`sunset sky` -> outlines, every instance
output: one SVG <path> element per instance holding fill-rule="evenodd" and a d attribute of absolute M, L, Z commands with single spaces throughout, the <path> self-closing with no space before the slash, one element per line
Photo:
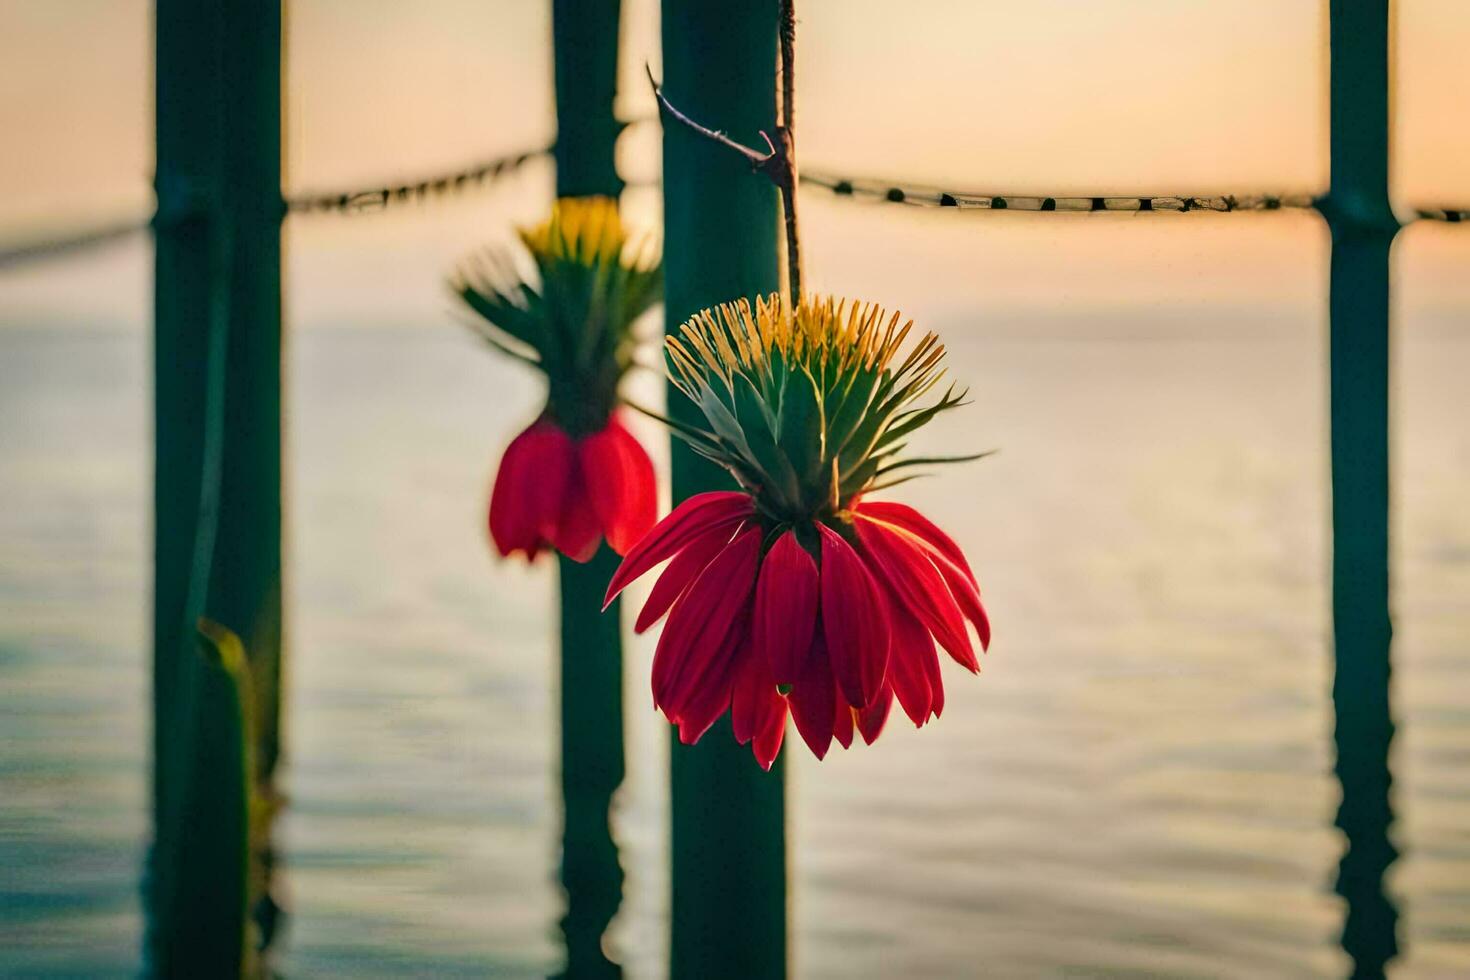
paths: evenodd
<path fill-rule="evenodd" d="M 801 11 L 801 150 L 807 167 L 1005 193 L 1206 193 L 1319 190 L 1326 182 L 1326 3 L 1318 0 L 1031 0 L 1025 4 L 958 0 L 804 0 Z M 553 132 L 547 2 L 300 0 L 289 4 L 287 184 L 292 189 L 327 188 L 436 171 L 547 141 Z M 814 269 L 840 283 L 877 260 L 910 253 L 913 292 L 932 296 L 931 279 L 944 278 L 957 307 L 980 300 L 1012 308 L 1063 272 L 1065 304 L 1167 303 L 1172 295 L 1138 280 L 1181 277 L 1193 299 L 1262 296 L 1287 305 L 1318 302 L 1324 236 L 1311 217 L 1034 217 L 976 214 L 916 215 L 820 200 L 808 212 Z M 0 202 L 1 238 L 147 210 L 151 167 L 151 7 L 145 0 L 19 0 L 0 13 L 0 116 L 19 137 L 0 158 L 0 181 L 21 191 Z M 408 314 L 438 300 L 439 271 L 466 248 L 504 233 L 506 219 L 526 220 L 543 206 L 548 177 L 534 172 L 462 204 L 433 205 L 403 216 L 301 219 L 289 228 L 295 310 L 310 320 L 351 320 L 360 310 Z M 1461 124 L 1469 102 L 1470 5 L 1457 0 L 1402 0 L 1396 5 L 1395 200 L 1400 207 L 1470 203 L 1470 129 Z M 133 296 L 146 282 L 147 250 L 123 248 L 72 263 L 27 269 L 0 282 L 0 320 L 53 313 L 105 314 L 114 288 Z M 1462 278 L 1470 247 L 1460 229 L 1428 228 L 1406 234 L 1400 257 L 1404 279 L 1435 308 L 1470 306 Z M 641 66 L 658 63 L 657 0 L 625 2 L 623 113 L 634 118 L 652 113 Z M 631 177 L 657 177 L 657 129 L 644 124 L 625 137 L 624 167 Z"/>

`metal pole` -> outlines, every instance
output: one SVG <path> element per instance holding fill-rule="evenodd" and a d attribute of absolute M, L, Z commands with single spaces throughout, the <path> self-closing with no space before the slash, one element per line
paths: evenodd
<path fill-rule="evenodd" d="M 1347 839 L 1335 888 L 1348 904 L 1341 944 L 1354 962 L 1354 977 L 1382 977 L 1386 964 L 1397 954 L 1396 911 L 1384 888 L 1383 875 L 1398 854 L 1388 836 L 1392 820 L 1388 752 L 1394 731 L 1389 695 L 1391 628 L 1389 609 L 1389 323 L 1390 248 L 1398 226 L 1388 198 L 1390 0 L 1332 0 L 1330 7 L 1331 81 L 1331 189 L 1321 208 L 1332 234 L 1330 337 L 1333 568 L 1333 612 L 1336 670 L 1333 685 L 1337 774 L 1343 794 L 1336 822 Z"/>
<path fill-rule="evenodd" d="M 614 116 L 621 7 L 620 0 L 553 0 L 554 73 L 558 132 L 554 149 L 558 196 L 619 195 L 623 185 L 615 166 L 615 145 L 623 126 Z"/>
<path fill-rule="evenodd" d="M 151 976 L 237 975 L 252 959 L 246 898 L 261 889 L 249 876 L 250 789 L 269 777 L 277 757 L 280 596 L 279 328 L 280 6 L 235 0 L 157 0 L 155 357 L 154 830 L 145 891 L 149 910 L 146 961 Z M 229 671 L 201 656 L 196 624 L 205 615 L 245 638 L 254 683 L 242 683 L 243 657 Z M 260 745 L 247 744 L 252 731 L 263 733 Z"/>
<path fill-rule="evenodd" d="M 691 748 L 671 737 L 671 831 L 672 841 L 671 976 L 675 978 L 779 978 L 787 969 L 784 778 L 781 760 L 766 774 L 734 739 L 725 718 Z M 670 330 L 699 310 L 717 303 L 777 291 L 780 212 L 776 189 L 737 156 L 677 125 L 664 129 L 666 320 Z M 774 130 L 778 3 L 774 0 L 662 0 L 663 90 L 679 108 L 747 143 L 757 143 L 759 130 Z M 672 457 L 673 496 L 676 502 L 698 491 L 731 486 L 727 474 L 675 442 Z M 702 425 L 696 408 L 670 391 L 673 417 Z"/>
<path fill-rule="evenodd" d="M 277 765 L 281 747 L 278 696 L 282 633 L 281 303 L 281 223 L 285 212 L 281 191 L 281 3 L 226 0 L 226 59 L 223 207 L 231 234 L 228 298 L 230 327 L 226 363 L 225 425 L 227 450 L 223 458 L 219 529 L 209 601 L 210 616 L 239 634 L 248 652 L 260 720 L 259 780 L 267 784 Z"/>
<path fill-rule="evenodd" d="M 224 205 L 231 233 L 224 432 L 218 531 L 208 607 L 211 618 L 238 634 L 247 654 L 254 701 L 256 735 L 254 784 L 271 814 L 279 797 L 274 783 L 282 748 L 282 354 L 282 281 L 281 224 L 286 210 L 282 196 L 282 0 L 225 0 Z M 257 834 L 255 916 L 264 946 L 270 945 L 279 913 L 270 888 L 275 858 L 270 827 Z"/>
<path fill-rule="evenodd" d="M 245 952 L 245 867 L 238 845 L 247 833 L 240 800 L 228 791 L 233 780 L 221 777 L 210 794 L 201 790 L 201 762 L 222 739 L 219 725 L 208 725 L 207 673 L 193 651 L 192 625 L 204 611 L 204 568 L 211 559 L 223 407 L 222 368 L 227 327 L 228 232 L 221 202 L 223 175 L 224 16 L 221 3 L 158 0 L 156 8 L 156 85 L 157 195 L 155 279 L 155 500 L 153 828 L 145 888 L 148 910 L 145 962 L 148 975 L 162 977 L 239 970 Z"/>
<path fill-rule="evenodd" d="M 602 939 L 621 902 L 623 875 L 610 823 L 610 804 L 625 775 L 620 601 L 602 613 L 602 597 L 620 559 L 605 544 L 585 566 L 559 555 L 560 627 L 561 784 L 564 808 L 561 878 L 568 906 L 561 922 L 567 952 L 566 977 L 621 977 L 621 968 L 606 956 Z M 615 143 L 622 128 L 613 115 L 619 44 L 620 0 L 554 0 L 552 8 L 555 86 L 558 132 L 555 150 L 557 196 L 619 195 L 623 185 L 615 168 Z"/>

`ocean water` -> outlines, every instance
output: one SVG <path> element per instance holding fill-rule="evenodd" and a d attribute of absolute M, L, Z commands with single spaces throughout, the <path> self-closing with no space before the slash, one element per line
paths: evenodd
<path fill-rule="evenodd" d="M 880 742 L 814 763 L 791 735 L 792 957 L 798 977 L 1107 976 L 1341 976 L 1340 903 L 1330 889 L 1340 848 L 1330 741 L 1325 336 L 1313 329 L 1097 337 L 1029 335 L 1022 324 L 998 337 L 946 328 L 955 374 L 975 385 L 975 405 L 934 426 L 929 445 L 1001 449 L 997 457 L 896 492 L 955 533 L 973 560 L 997 629 L 980 678 L 949 666 L 946 715 L 917 733 L 898 715 Z M 288 352 L 288 812 L 281 827 L 290 914 L 280 965 L 287 976 L 541 976 L 557 966 L 554 645 L 543 626 L 553 592 L 550 571 L 492 561 L 482 527 L 493 458 L 535 404 L 533 383 L 448 328 L 297 331 Z M 0 976 L 128 976 L 138 968 L 138 879 L 145 841 L 150 472 L 149 348 L 146 332 L 59 327 L 0 329 Z M 1451 331 L 1403 332 L 1395 361 L 1396 844 L 1405 852 L 1389 881 L 1402 910 L 1400 977 L 1470 975 L 1470 393 L 1470 337 Z M 662 977 L 667 938 L 666 727 L 647 701 L 648 637 L 628 650 L 628 777 L 615 814 L 629 885 L 610 941 L 634 977 Z"/>

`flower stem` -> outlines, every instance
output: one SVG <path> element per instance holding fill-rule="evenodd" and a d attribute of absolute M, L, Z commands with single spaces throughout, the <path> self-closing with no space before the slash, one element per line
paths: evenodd
<path fill-rule="evenodd" d="M 777 127 L 777 155 L 781 161 L 776 182 L 782 198 L 786 244 L 786 291 L 789 309 L 794 310 L 802 297 L 801 266 L 796 191 L 799 180 L 795 143 L 795 0 L 781 0 L 779 33 L 782 83 L 780 93 L 780 121 Z"/>

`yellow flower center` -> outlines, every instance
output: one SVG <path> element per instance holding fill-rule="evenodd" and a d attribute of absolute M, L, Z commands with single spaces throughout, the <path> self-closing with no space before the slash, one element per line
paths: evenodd
<path fill-rule="evenodd" d="M 613 262 L 618 259 L 627 240 L 621 221 L 616 200 L 605 196 L 562 198 L 554 203 L 549 219 L 534 227 L 520 229 L 519 234 L 526 247 L 540 260 L 562 260 L 590 266 Z"/>
<path fill-rule="evenodd" d="M 912 329 L 913 320 L 905 321 L 897 310 L 890 316 L 877 304 L 824 297 L 803 298 L 792 317 L 782 296 L 758 297 L 754 311 L 745 299 L 702 311 L 681 326 L 678 336 L 668 338 L 667 347 L 678 369 L 700 373 L 711 371 L 729 380 L 735 375 L 769 368 L 772 352 L 778 352 L 786 362 L 840 375 L 858 369 L 881 372 L 887 369 Z M 932 333 L 924 335 L 912 348 L 897 373 L 912 371 L 921 376 L 938 375 L 945 348 Z"/>

